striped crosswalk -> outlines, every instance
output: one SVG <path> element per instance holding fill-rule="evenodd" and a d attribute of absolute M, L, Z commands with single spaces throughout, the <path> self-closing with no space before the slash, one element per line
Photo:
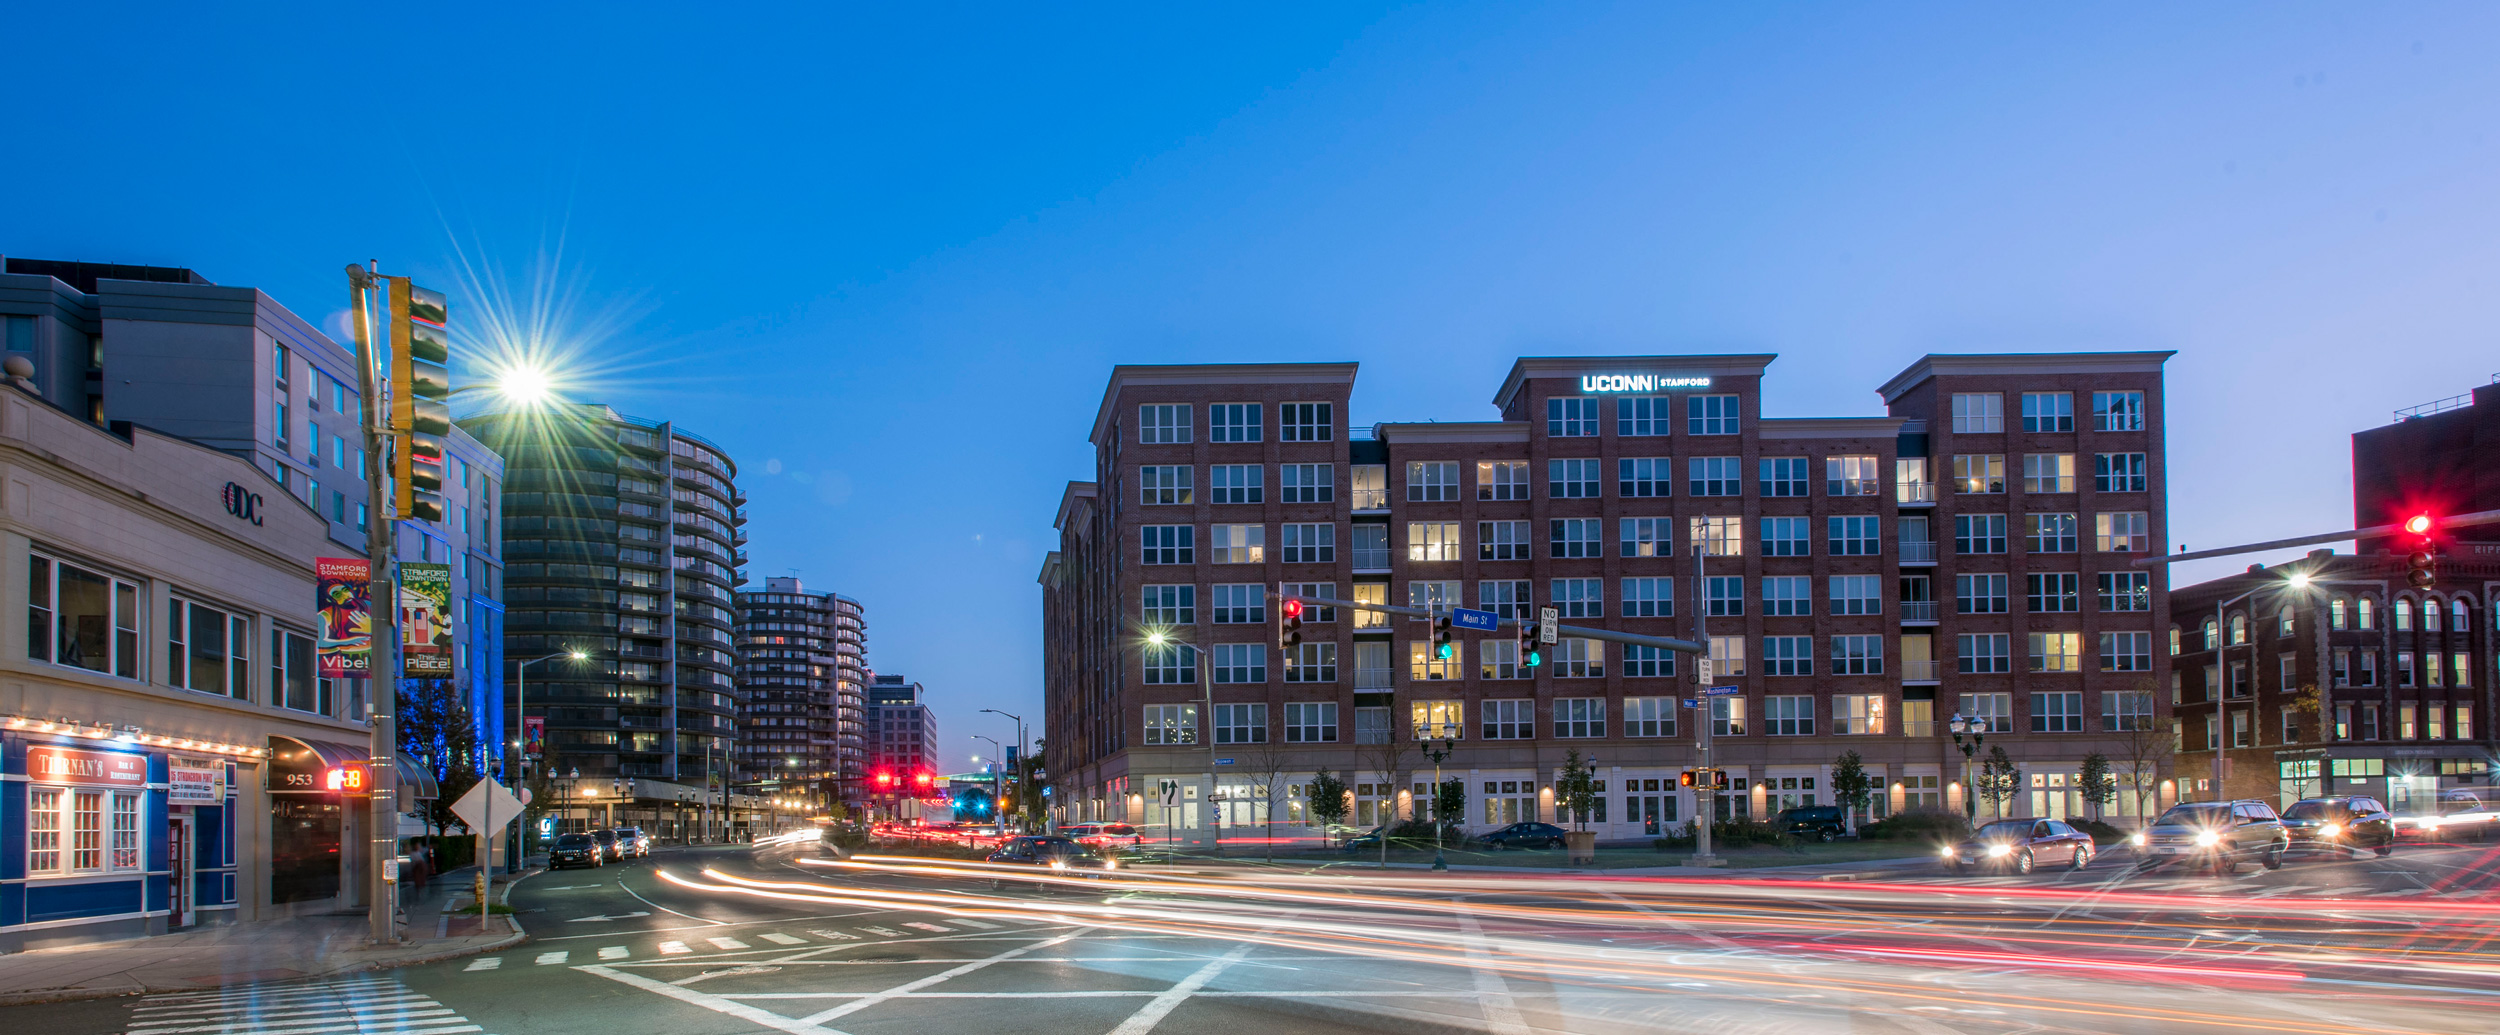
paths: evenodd
<path fill-rule="evenodd" d="M 964 934 L 1001 929 L 1002 924 L 964 918 L 947 918 L 944 923 L 911 921 L 898 924 L 909 932 L 881 926 L 863 926 L 856 929 L 818 928 L 805 930 L 805 937 L 787 932 L 761 932 L 747 936 L 774 946 L 791 947 L 903 937 L 925 937 L 929 934 Z M 684 940 L 660 940 L 638 951 L 640 955 L 675 956 L 694 954 L 698 949 Z M 529 960 L 534 966 L 565 966 L 575 963 L 577 949 L 538 951 Z M 619 944 L 597 948 L 594 954 L 597 962 L 628 961 L 638 957 L 637 947 Z M 722 952 L 748 951 L 755 947 L 737 937 L 717 936 L 702 938 L 702 942 Z M 496 971 L 504 968 L 506 957 L 488 956 L 468 960 L 462 969 L 468 972 Z M 1026 924 L 1038 922 L 1010 917 Z"/>
<path fill-rule="evenodd" d="M 430 997 L 411 991 L 394 979 L 371 977 L 314 983 L 244 985 L 209 991 L 148 996 L 135 1003 L 127 1035 L 359 1035 L 388 1032 L 404 1035 L 464 1035 L 481 1031 L 481 1027 Z"/>

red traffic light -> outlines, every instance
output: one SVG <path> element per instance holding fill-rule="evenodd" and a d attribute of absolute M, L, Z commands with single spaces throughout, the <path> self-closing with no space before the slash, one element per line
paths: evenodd
<path fill-rule="evenodd" d="M 877 781 L 880 786 L 884 786 L 891 785 L 894 781 L 893 773 L 879 772 L 876 777 Z"/>
<path fill-rule="evenodd" d="M 932 775 L 923 771 L 923 773 L 916 774 L 916 783 L 922 787 L 929 786 L 932 782 Z"/>
<path fill-rule="evenodd" d="M 1288 598 L 1281 604 L 1283 615 L 1289 619 L 1294 619 L 1302 616 L 1304 604 L 1298 599 Z"/>
<path fill-rule="evenodd" d="M 2434 525 L 2434 521 L 2431 515 L 2426 512 L 2411 516 L 2402 523 L 2403 530 L 2411 535 L 2424 536 L 2430 534 Z"/>

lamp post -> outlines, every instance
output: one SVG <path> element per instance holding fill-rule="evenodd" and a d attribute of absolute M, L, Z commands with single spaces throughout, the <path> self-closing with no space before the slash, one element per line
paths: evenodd
<path fill-rule="evenodd" d="M 1001 775 L 998 762 L 994 760 L 990 767 L 993 775 L 993 793 L 992 802 L 994 813 L 996 832 L 1002 839 L 1005 835 L 1005 825 L 1004 810 L 999 807 L 1001 785 Z M 980 735 L 972 735 L 971 739 L 989 742 L 1003 753 L 1003 746 L 996 739 Z"/>
<path fill-rule="evenodd" d="M 1017 776 L 1020 799 L 1026 792 L 1024 770 L 1030 766 L 1030 750 L 1026 735 L 1026 725 L 1022 717 L 996 709 L 984 708 L 983 713 L 1000 715 L 1015 721 L 1017 726 L 1018 751 L 1016 755 Z M 1001 832 L 1003 833 L 1004 812 L 1002 808 L 1001 813 Z M 1021 800 L 1018 811 L 1021 815 Z"/>
<path fill-rule="evenodd" d="M 1167 630 L 1159 630 L 1148 635 L 1147 640 L 1151 645 L 1161 647 L 1177 644 L 1190 647 L 1200 680 L 1202 695 L 1202 710 L 1200 714 L 1200 730 L 1195 731 L 1207 755 L 1206 786 L 1211 800 L 1215 782 L 1215 747 L 1213 733 L 1211 659 L 1191 641 L 1177 636 Z M 1216 855 L 1221 856 L 1220 837 L 1210 835 L 1210 847 Z M 1213 801 L 1205 802 L 1209 809 L 1205 816 L 1212 819 Z"/>
<path fill-rule="evenodd" d="M 2225 611 L 2230 605 L 2249 600 L 2267 587 L 2262 585 L 2216 603 L 2214 647 L 2217 686 L 2212 689 L 2215 711 L 2212 737 L 2213 765 L 2213 793 L 2225 801 L 2229 798 L 2225 790 L 2226 759 L 2225 752 L 2228 747 L 2226 718 L 2230 681 L 2226 652 L 2232 644 Z M 2248 644 L 2251 648 L 2251 680 L 2255 681 L 2254 660 L 2256 638 L 2253 634 L 2248 637 Z"/>
<path fill-rule="evenodd" d="M 1976 825 L 1976 789 L 1971 776 L 1972 759 L 1984 741 L 1987 722 L 1978 718 L 1966 718 L 1957 712 L 1949 718 L 1948 726 L 1956 746 L 1966 758 L 1962 773 L 1967 822 Z"/>
<path fill-rule="evenodd" d="M 503 771 L 507 780 L 513 780 L 516 786 L 526 784 L 527 771 L 526 716 L 526 671 L 529 666 L 560 658 L 568 658 L 577 662 L 588 659 L 588 653 L 576 650 L 554 653 L 518 662 L 516 669 L 513 736 L 506 741 L 503 762 Z M 514 843 L 516 849 L 507 860 L 508 872 L 517 872 L 521 864 L 520 856 L 526 856 L 527 834 L 525 830 L 517 833 Z M 486 868 L 487 860 L 481 858 L 481 868 Z M 514 780 L 514 773 L 521 774 L 519 779 Z"/>
<path fill-rule="evenodd" d="M 1416 724 L 1416 736 L 1423 744 L 1422 751 L 1433 761 L 1435 777 L 1432 787 L 1432 811 L 1435 834 L 1435 857 L 1431 869 L 1435 871 L 1447 871 L 1447 865 L 1444 857 L 1442 831 L 1445 821 L 1441 806 L 1443 782 L 1441 764 L 1454 753 L 1457 730 L 1454 724 L 1442 723 L 1436 736 L 1429 728 L 1429 724 Z"/>

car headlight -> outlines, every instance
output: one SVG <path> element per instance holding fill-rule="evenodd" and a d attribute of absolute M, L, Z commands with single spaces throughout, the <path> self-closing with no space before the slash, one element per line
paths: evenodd
<path fill-rule="evenodd" d="M 1991 857 L 2003 857 L 2011 855 L 2014 848 L 2009 844 L 2000 843 L 1991 845 L 1987 848 L 1987 854 Z"/>
<path fill-rule="evenodd" d="M 1118 869 L 1118 862 L 1116 858 L 1106 858 L 1104 862 L 1104 868 L 1108 870 Z"/>
<path fill-rule="evenodd" d="M 1053 860 L 1050 864 L 1050 868 L 1057 870 L 1062 870 L 1066 868 L 1066 864 L 1064 860 Z"/>
<path fill-rule="evenodd" d="M 1941 857 L 1948 859 L 1953 859 L 1958 858 L 1959 852 L 1957 848 L 1953 846 L 1947 846 L 1941 849 Z"/>
<path fill-rule="evenodd" d="M 2340 825 L 2333 823 L 2326 823 L 2319 826 L 2316 831 L 2317 836 L 2329 838 L 2340 836 L 2344 829 Z"/>
<path fill-rule="evenodd" d="M 2148 836 L 2144 833 L 2138 832 L 2131 835 L 2128 840 L 2131 845 L 2139 847 L 2146 846 L 2149 842 Z"/>
<path fill-rule="evenodd" d="M 2432 817 L 2426 817 L 2420 821 L 2419 825 L 2426 830 L 2437 829 L 2441 824 L 2442 820 Z"/>
<path fill-rule="evenodd" d="M 2200 847 L 2212 847 L 2220 843 L 2222 839 L 2218 833 L 2211 831 L 2205 831 L 2197 834 L 2194 840 L 2195 844 Z"/>

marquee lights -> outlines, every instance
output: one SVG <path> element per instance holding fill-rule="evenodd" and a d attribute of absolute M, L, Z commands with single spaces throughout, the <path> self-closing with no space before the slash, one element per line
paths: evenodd
<path fill-rule="evenodd" d="M 84 723 L 71 719 L 47 720 L 15 716 L 0 717 L 0 729 L 81 737 L 93 740 L 113 740 L 157 747 L 210 753 L 248 759 L 264 757 L 269 752 L 264 748 L 191 738 L 180 738 L 146 733 L 135 727 L 118 728 L 108 723 Z"/>

